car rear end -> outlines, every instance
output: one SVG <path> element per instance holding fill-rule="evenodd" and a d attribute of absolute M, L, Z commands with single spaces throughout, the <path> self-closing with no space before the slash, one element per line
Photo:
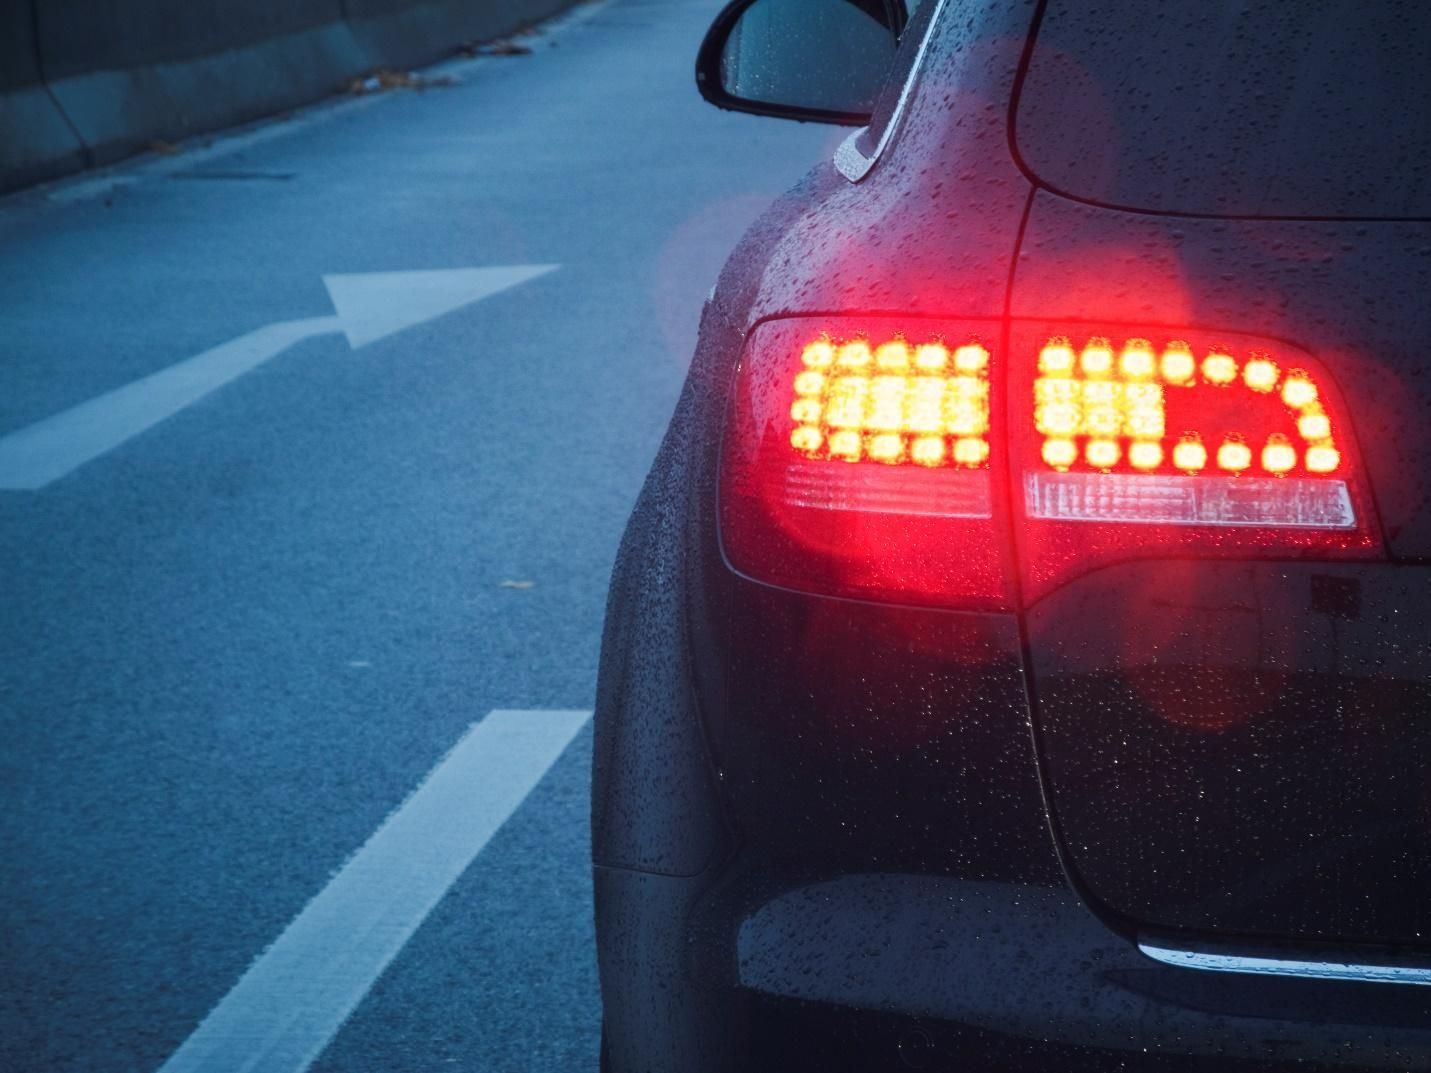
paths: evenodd
<path fill-rule="evenodd" d="M 603 661 L 594 821 L 603 985 L 614 1068 L 1414 1069 L 1431 1067 L 1431 521 L 1431 248 L 1423 58 L 1431 34 L 1415 8 L 1247 4 L 1232 12 L 1166 6 L 1148 20 L 1127 4 L 967 5 L 943 4 L 902 130 L 864 182 L 817 174 L 746 239 L 708 312 L 691 378 L 618 563 Z"/>
<path fill-rule="evenodd" d="M 1031 688 L 1048 792 L 1068 864 L 1088 894 L 1161 946 L 1303 944 L 1310 960 L 1431 961 L 1431 792 L 1431 495 L 1431 126 L 1425 115 L 1431 23 L 1419 5 L 1247 5 L 1237 11 L 1184 11 L 1130 36 L 1119 58 L 1131 75 L 1099 78 L 1082 63 L 1121 13 L 1049 4 L 1017 108 L 1017 144 L 1028 169 L 1048 185 L 1032 203 L 1010 306 L 1024 355 L 1059 330 L 1081 341 L 1114 315 L 1133 324 L 1107 328 L 1111 339 L 1145 336 L 1163 350 L 1186 339 L 1200 364 L 1196 386 L 1166 385 L 1168 441 L 1202 436 L 1210 456 L 1198 479 L 1226 468 L 1218 454 L 1241 434 L 1250 464 L 1223 482 L 1240 501 L 1215 504 L 1215 526 L 1127 524 L 1189 507 L 1157 507 L 1091 489 L 1109 480 L 1060 472 L 1053 489 L 1028 490 L 1028 518 L 1020 528 Z M 1207 375 L 1216 353 L 1231 355 L 1232 380 Z M 1098 118 L 1075 136 L 1065 118 L 1072 112 Z"/>

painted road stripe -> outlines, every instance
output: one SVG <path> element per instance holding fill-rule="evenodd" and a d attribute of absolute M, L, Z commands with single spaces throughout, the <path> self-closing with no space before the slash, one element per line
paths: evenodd
<path fill-rule="evenodd" d="M 341 331 L 355 349 L 476 302 L 553 271 L 557 265 L 510 265 L 436 270 L 326 275 L 324 281 L 337 314 L 280 322 L 256 330 L 13 433 L 0 437 L 0 491 L 36 491 L 108 452 L 308 338 Z"/>
<path fill-rule="evenodd" d="M 590 711 L 548 710 L 498 710 L 472 726 L 447 757 L 430 772 L 412 796 L 378 828 L 361 849 L 287 927 L 172 1056 L 159 1073 L 301 1073 L 308 1068 L 440 899 L 544 775 L 590 717 Z"/>
<path fill-rule="evenodd" d="M 271 324 L 95 398 L 0 439 L 0 490 L 37 490 L 143 432 L 304 339 L 339 329 L 337 317 L 329 316 Z"/>

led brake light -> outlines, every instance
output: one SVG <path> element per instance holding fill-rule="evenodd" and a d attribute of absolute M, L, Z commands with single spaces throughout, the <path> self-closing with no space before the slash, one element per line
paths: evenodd
<path fill-rule="evenodd" d="M 972 325 L 944 324 L 893 331 L 878 322 L 826 324 L 813 333 L 808 321 L 774 321 L 758 327 L 749 339 L 724 440 L 721 491 L 721 533 L 726 556 L 736 569 L 767 581 L 803 590 L 905 602 L 993 607 L 1007 603 L 1005 560 L 1008 541 L 996 528 L 991 431 L 991 354 Z"/>
<path fill-rule="evenodd" d="M 803 369 L 794 379 L 791 445 L 805 457 L 856 462 L 863 458 L 892 465 L 907 461 L 918 465 L 980 467 L 989 459 L 989 351 L 977 342 L 966 343 L 952 352 L 938 339 L 914 347 L 899 337 L 873 348 L 862 338 L 837 345 L 825 337 L 805 346 L 801 354 Z"/>
<path fill-rule="evenodd" d="M 1040 438 L 1040 463 L 1024 473 L 1026 505 L 1031 517 L 1091 521 L 1353 529 L 1357 522 L 1346 481 L 1341 479 L 1342 455 L 1316 379 L 1307 369 L 1285 367 L 1265 351 L 1253 350 L 1243 355 L 1226 346 L 1203 347 L 1199 354 L 1185 341 L 1173 340 L 1156 347 L 1147 339 L 1131 338 L 1115 346 L 1107 337 L 1091 337 L 1076 348 L 1068 337 L 1053 337 L 1040 348 L 1033 388 L 1034 424 Z"/>
<path fill-rule="evenodd" d="M 1200 333 L 1092 332 L 1071 335 L 1017 324 L 1011 334 L 1009 437 L 1025 521 L 1017 527 L 1025 603 L 1036 599 L 1072 576 L 1121 559 L 1153 557 L 1368 557 L 1380 553 L 1373 510 L 1355 453 L 1347 413 L 1331 379 L 1311 356 L 1287 345 Z"/>

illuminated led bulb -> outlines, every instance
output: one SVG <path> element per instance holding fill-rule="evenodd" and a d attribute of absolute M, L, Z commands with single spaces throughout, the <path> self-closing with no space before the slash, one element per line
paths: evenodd
<path fill-rule="evenodd" d="M 950 417 L 947 423 L 947 429 L 953 436 L 978 436 L 984 434 L 987 430 L 987 422 L 982 412 L 970 407 L 962 409 Z"/>
<path fill-rule="evenodd" d="M 1080 420 L 1079 409 L 1075 404 L 1054 403 L 1036 408 L 1036 428 L 1041 434 L 1063 437 L 1072 436 L 1078 432 Z"/>
<path fill-rule="evenodd" d="M 1082 396 L 1082 382 L 1065 377 L 1040 377 L 1035 382 L 1036 399 L 1041 404 L 1056 403 L 1077 404 Z"/>
<path fill-rule="evenodd" d="M 913 380 L 907 398 L 907 410 L 904 427 L 911 431 L 931 433 L 942 431 L 943 422 L 943 400 L 946 382 L 940 377 L 918 377 Z"/>
<path fill-rule="evenodd" d="M 1084 431 L 1090 435 L 1104 437 L 1115 437 L 1121 432 L 1122 420 L 1117 408 L 1110 406 L 1091 406 L 1086 409 L 1083 421 Z"/>
<path fill-rule="evenodd" d="M 944 405 L 946 426 L 949 432 L 956 436 L 981 436 L 987 431 L 988 399 L 988 382 L 972 377 L 960 376 L 949 379 Z"/>
<path fill-rule="evenodd" d="M 1076 434 L 1079 430 L 1082 412 L 1080 403 L 1082 383 L 1069 378 L 1041 377 L 1035 381 L 1035 419 L 1038 432 L 1057 437 L 1068 437 Z"/>
<path fill-rule="evenodd" d="M 1125 421 L 1126 433 L 1133 437 L 1150 440 L 1161 439 L 1165 431 L 1165 421 L 1161 409 L 1130 409 Z"/>
<path fill-rule="evenodd" d="M 794 382 L 794 389 L 797 394 L 803 396 L 819 396 L 823 391 L 826 384 L 826 378 L 822 373 L 812 370 L 806 370 L 797 375 Z"/>
<path fill-rule="evenodd" d="M 1285 436 L 1273 434 L 1268 440 L 1261 453 L 1261 464 L 1263 469 L 1270 473 L 1284 474 L 1295 468 L 1297 461 L 1297 453 Z"/>
<path fill-rule="evenodd" d="M 920 371 L 931 372 L 942 371 L 947 365 L 949 357 L 948 351 L 942 344 L 930 343 L 916 347 L 914 358 L 915 365 Z"/>
<path fill-rule="evenodd" d="M 1051 438 L 1043 442 L 1041 454 L 1045 463 L 1060 471 L 1066 470 L 1077 460 L 1077 447 L 1071 439 Z"/>
<path fill-rule="evenodd" d="M 945 455 L 945 443 L 942 437 L 934 436 L 922 436 L 914 439 L 911 445 L 911 457 L 913 461 L 921 465 L 930 466 L 938 466 L 943 462 Z"/>
<path fill-rule="evenodd" d="M 792 431 L 790 439 L 792 447 L 801 452 L 812 454 L 819 450 L 823 442 L 824 436 L 818 428 L 807 426 L 800 426 Z"/>
<path fill-rule="evenodd" d="M 1150 378 L 1156 370 L 1157 362 L 1149 342 L 1141 339 L 1133 339 L 1126 343 L 1119 360 L 1120 370 L 1125 377 L 1137 380 Z"/>
<path fill-rule="evenodd" d="M 1329 444 L 1318 444 L 1309 448 L 1306 453 L 1306 467 L 1309 472 L 1322 474 L 1334 472 L 1340 464 L 1340 453 L 1335 447 Z"/>
<path fill-rule="evenodd" d="M 805 366 L 812 369 L 829 367 L 833 362 L 835 355 L 835 347 L 827 340 L 821 340 L 807 344 L 802 353 L 802 361 Z"/>
<path fill-rule="evenodd" d="M 869 391 L 869 378 L 854 376 L 842 376 L 834 379 L 826 398 L 827 404 L 825 414 L 825 423 L 832 427 L 857 429 L 864 424 L 865 404 Z"/>
<path fill-rule="evenodd" d="M 963 437 L 955 440 L 953 452 L 954 459 L 958 464 L 971 466 L 980 465 L 989 457 L 989 446 L 987 441 L 979 437 Z"/>
<path fill-rule="evenodd" d="M 1149 471 L 1157 468 L 1161 465 L 1163 458 L 1163 449 L 1158 442 L 1138 441 L 1130 445 L 1128 456 L 1129 463 L 1133 468 L 1143 471 Z"/>
<path fill-rule="evenodd" d="M 982 436 L 987 430 L 987 421 L 982 410 L 972 405 L 965 405 L 946 411 L 948 433 L 957 436 Z"/>
<path fill-rule="evenodd" d="M 1196 369 L 1196 361 L 1188 345 L 1182 342 L 1173 342 L 1168 344 L 1162 356 L 1160 365 L 1163 379 L 1170 383 L 1181 384 L 1189 382 L 1194 376 Z"/>
<path fill-rule="evenodd" d="M 1217 453 L 1217 464 L 1220 469 L 1231 472 L 1240 472 L 1248 468 L 1252 461 L 1252 452 L 1247 445 L 1239 440 L 1230 439 L 1223 442 L 1219 447 Z"/>
<path fill-rule="evenodd" d="M 1248 361 L 1243 370 L 1243 379 L 1247 386 L 1254 391 L 1261 393 L 1268 393 L 1275 389 L 1280 371 L 1276 364 L 1264 356 L 1258 355 Z"/>
<path fill-rule="evenodd" d="M 832 433 L 828 439 L 828 450 L 831 457 L 849 461 L 857 461 L 861 454 L 862 447 L 861 438 L 858 432 L 851 430 L 841 430 Z"/>
<path fill-rule="evenodd" d="M 1099 437 L 1116 437 L 1122 429 L 1121 394 L 1121 385 L 1113 382 L 1094 381 L 1084 383 L 1082 392 L 1083 408 L 1083 428 L 1088 434 Z"/>
<path fill-rule="evenodd" d="M 1089 376 L 1107 376 L 1113 369 L 1113 352 L 1105 339 L 1093 339 L 1085 347 L 1080 356 L 1080 365 L 1083 372 Z"/>
<path fill-rule="evenodd" d="M 1154 383 L 1131 383 L 1122 386 L 1124 409 L 1124 424 L 1127 434 L 1142 439 L 1160 439 L 1165 431 L 1165 422 L 1163 385 Z"/>
<path fill-rule="evenodd" d="M 1042 348 L 1039 358 L 1039 370 L 1042 374 L 1051 376 L 1066 375 L 1073 371 L 1075 356 L 1067 338 L 1055 337 Z"/>
<path fill-rule="evenodd" d="M 1119 445 L 1115 440 L 1097 439 L 1091 439 L 1085 446 L 1085 458 L 1089 465 L 1102 469 L 1109 469 L 1117 464 L 1121 456 L 1121 450 Z"/>
<path fill-rule="evenodd" d="M 877 367 L 882 371 L 892 371 L 903 372 L 908 368 L 910 355 L 908 345 L 900 339 L 882 344 L 876 350 L 874 356 Z"/>
<path fill-rule="evenodd" d="M 1298 419 L 1297 424 L 1299 435 L 1308 442 L 1329 439 L 1331 434 L 1330 418 L 1321 410 L 1320 406 L 1314 404 L 1304 410 Z"/>
<path fill-rule="evenodd" d="M 822 416 L 823 409 L 818 399 L 808 398 L 801 398 L 792 404 L 790 415 L 793 420 L 800 424 L 818 424 Z"/>
<path fill-rule="evenodd" d="M 904 423 L 907 380 L 903 376 L 877 376 L 871 381 L 870 410 L 863 423 L 865 428 L 883 431 L 896 431 L 902 428 Z"/>
<path fill-rule="evenodd" d="M 1292 409 L 1304 410 L 1317 401 L 1319 394 L 1318 389 L 1307 373 L 1301 370 L 1293 370 L 1288 375 L 1282 386 L 1281 398 Z"/>
<path fill-rule="evenodd" d="M 959 372 L 967 374 L 976 374 L 987 367 L 990 355 L 988 350 L 978 344 L 968 344 L 957 348 L 954 354 L 954 366 Z"/>
<path fill-rule="evenodd" d="M 1230 355 L 1223 353 L 1213 352 L 1204 359 L 1202 365 L 1202 376 L 1211 383 L 1221 385 L 1229 384 L 1237 379 L 1238 367 L 1236 360 Z"/>
<path fill-rule="evenodd" d="M 838 363 L 841 367 L 850 368 L 861 368 L 869 365 L 872 359 L 872 355 L 869 345 L 863 341 L 855 341 L 843 344 L 838 351 Z"/>
<path fill-rule="evenodd" d="M 902 437 L 897 434 L 880 434 L 869 438 L 868 453 L 873 460 L 886 463 L 898 462 L 903 456 L 904 445 Z"/>
<path fill-rule="evenodd" d="M 1173 464 L 1177 469 L 1187 472 L 1196 472 L 1201 470 L 1207 465 L 1207 450 L 1199 439 L 1194 435 L 1183 438 L 1173 449 Z"/>

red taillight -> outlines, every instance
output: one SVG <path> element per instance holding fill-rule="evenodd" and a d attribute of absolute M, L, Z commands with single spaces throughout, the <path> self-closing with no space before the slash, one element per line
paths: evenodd
<path fill-rule="evenodd" d="M 815 331 L 807 321 L 789 320 L 760 325 L 748 341 L 724 438 L 721 489 L 721 532 L 726 555 L 734 568 L 757 579 L 806 591 L 901 602 L 978 607 L 1007 606 L 1006 535 L 996 519 L 1003 470 L 991 447 L 990 325 L 935 324 L 892 330 L 877 323 L 824 323 Z"/>
<path fill-rule="evenodd" d="M 1286 344 L 1195 332 L 1086 330 L 1018 325 L 1011 331 L 1007 432 L 1023 518 L 1016 527 L 1026 603 L 1074 576 L 1119 559 L 1154 557 L 1352 557 L 1378 554 L 1372 504 L 1355 455 L 1349 417 L 1330 377 L 1310 355 Z"/>
<path fill-rule="evenodd" d="M 762 324 L 748 340 L 724 437 L 720 532 L 731 565 L 754 578 L 806 591 L 944 606 L 995 608 L 1011 605 L 1010 554 L 1016 532 L 1026 603 L 1074 575 L 1115 559 L 1152 556 L 1367 556 L 1379 553 L 1369 494 L 1362 481 L 1346 413 L 1330 379 L 1310 356 L 1290 347 L 1184 333 L 1064 333 L 1016 326 L 1006 361 L 996 353 L 994 324 L 965 322 L 891 326 L 884 322 L 791 320 Z"/>

